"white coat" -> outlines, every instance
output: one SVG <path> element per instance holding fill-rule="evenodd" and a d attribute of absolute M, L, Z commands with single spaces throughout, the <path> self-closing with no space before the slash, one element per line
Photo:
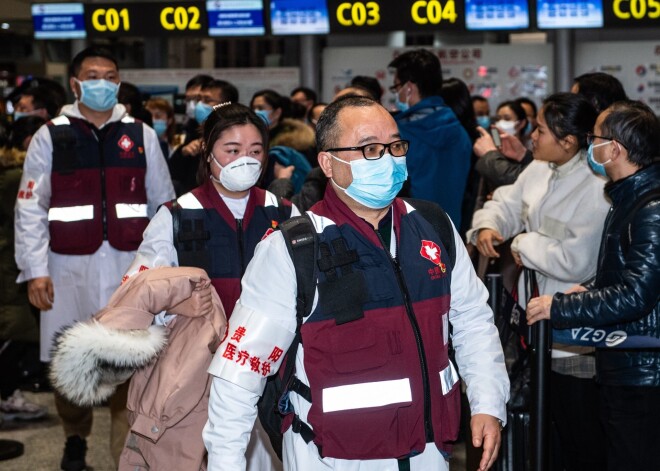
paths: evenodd
<path fill-rule="evenodd" d="M 62 328 L 78 321 L 86 321 L 107 304 L 110 297 L 120 284 L 122 276 L 135 256 L 135 251 L 120 251 L 112 247 L 105 240 L 95 253 L 88 255 L 66 255 L 54 253 L 49 249 L 48 211 L 50 204 L 53 143 L 48 128 L 44 125 L 35 134 L 28 149 L 20 189 L 25 191 L 30 184 L 31 197 L 18 199 L 15 208 L 15 253 L 17 265 L 20 270 L 17 283 L 40 277 L 51 276 L 54 288 L 53 309 L 41 312 L 41 361 L 49 361 L 53 336 Z M 153 217 L 159 205 L 175 197 L 171 179 L 154 130 L 144 125 L 145 154 L 147 163 L 145 182 L 148 204 L 148 216 Z M 62 108 L 62 114 L 85 120 L 76 103 Z M 115 105 L 108 123 L 118 121 L 127 114 L 124 105 Z"/>
<path fill-rule="evenodd" d="M 493 314 L 487 304 L 488 293 L 476 275 L 463 244 L 457 244 L 455 265 L 451 280 L 451 305 L 449 319 L 453 325 L 453 340 L 459 369 L 466 384 L 472 414 L 485 413 L 506 421 L 505 405 L 509 396 L 509 384 L 500 343 L 493 321 Z M 294 267 L 281 232 L 276 232 L 259 243 L 242 281 L 242 294 L 233 313 L 237 322 L 247 319 L 248 331 L 259 332 L 256 344 L 263 344 L 269 352 L 273 344 L 283 346 L 285 352 L 292 339 L 296 328 L 295 312 L 297 287 Z M 239 385 L 232 381 L 230 370 L 228 378 L 218 377 L 219 355 L 216 355 L 209 370 L 214 376 L 209 403 L 209 420 L 202 434 L 209 454 L 208 471 L 242 470 L 246 468 L 245 451 L 257 413 L 256 404 L 266 382 Z M 299 434 L 288 430 L 284 435 L 284 469 L 288 471 L 338 470 L 361 471 L 398 471 L 396 459 L 363 460 L 346 460 L 320 457 L 314 443 L 306 444 Z M 423 453 L 410 459 L 412 471 L 447 470 L 448 465 L 444 457 L 433 444 L 429 444 Z M 290 393 L 291 402 L 298 415 L 305 423 L 311 406 L 296 394 Z M 304 384 L 309 384 L 304 365 L 304 349 L 301 344 L 296 355 L 296 375 Z M 313 216 L 317 232 L 321 232 L 325 224 L 333 224 L 326 219 Z M 397 248 L 393 231 L 391 253 Z M 454 229 L 455 241 L 461 239 Z M 314 307 L 318 298 L 317 290 Z"/>

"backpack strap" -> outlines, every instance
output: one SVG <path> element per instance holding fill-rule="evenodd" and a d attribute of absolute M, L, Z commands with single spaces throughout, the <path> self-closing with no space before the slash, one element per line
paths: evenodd
<path fill-rule="evenodd" d="M 53 120 L 53 124 L 50 128 L 53 148 L 53 154 L 54 170 L 63 173 L 71 172 L 77 165 L 77 161 L 76 146 L 77 138 L 68 118 L 58 120 L 60 121 Z"/>
<path fill-rule="evenodd" d="M 456 257 L 456 246 L 453 227 L 449 218 L 445 211 L 436 203 L 424 200 L 411 198 L 401 198 L 406 202 L 413 206 L 420 214 L 423 218 L 433 226 L 445 248 L 449 257 L 450 267 L 454 268 Z"/>
<path fill-rule="evenodd" d="M 205 226 L 204 218 L 184 218 L 182 212 L 183 209 L 176 199 L 171 202 L 170 211 L 172 216 L 173 230 L 173 244 L 177 252 L 179 266 L 192 266 L 202 268 L 209 272 L 210 264 L 207 243 L 210 238 L 210 232 Z"/>
<path fill-rule="evenodd" d="M 642 194 L 636 202 L 632 209 L 628 213 L 621 228 L 620 239 L 621 247 L 623 255 L 626 256 L 630 247 L 632 240 L 632 224 L 637 212 L 651 202 L 654 201 L 660 200 L 660 188 L 656 188 L 654 189 Z"/>

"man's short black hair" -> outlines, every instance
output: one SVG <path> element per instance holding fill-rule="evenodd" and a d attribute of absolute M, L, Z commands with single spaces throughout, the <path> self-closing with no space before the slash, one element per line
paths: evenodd
<path fill-rule="evenodd" d="M 98 57 L 106 59 L 112 62 L 118 70 L 119 68 L 118 64 L 114 56 L 110 50 L 101 46 L 90 46 L 76 55 L 72 61 L 69 68 L 69 75 L 72 77 L 76 77 L 80 71 L 82 64 L 85 59 Z"/>
<path fill-rule="evenodd" d="M 439 96 L 443 81 L 441 65 L 440 61 L 436 55 L 425 49 L 419 49 L 406 52 L 400 55 L 391 62 L 387 67 L 396 69 L 397 77 L 401 84 L 409 82 L 416 84 L 422 98 L 433 96 Z"/>
<path fill-rule="evenodd" d="M 601 136 L 610 137 L 619 142 L 626 148 L 628 155 L 628 160 L 639 167 L 645 167 L 660 158 L 660 121 L 649 106 L 639 101 L 626 100 L 617 102 L 605 110 L 608 114 L 602 122 L 600 132 Z"/>
<path fill-rule="evenodd" d="M 338 120 L 339 114 L 343 109 L 354 107 L 382 106 L 377 102 L 371 98 L 351 95 L 340 98 L 329 104 L 320 115 L 316 128 L 317 147 L 320 152 L 337 146 L 340 130 Z"/>
<path fill-rule="evenodd" d="M 530 99 L 526 97 L 519 97 L 513 100 L 522 105 L 522 104 L 526 104 L 528 105 L 532 108 L 534 117 L 536 117 L 536 116 L 538 112 L 537 105 Z"/>
<path fill-rule="evenodd" d="M 203 87 L 214 80 L 212 76 L 204 74 L 198 74 L 189 79 L 185 86 L 186 91 L 191 88 L 199 86 L 199 87 Z"/>
<path fill-rule="evenodd" d="M 473 95 L 472 94 L 471 99 L 473 103 L 476 101 L 482 101 L 488 103 L 488 99 L 481 95 Z"/>
<path fill-rule="evenodd" d="M 221 102 L 230 102 L 233 104 L 238 103 L 239 99 L 239 94 L 238 90 L 234 85 L 229 82 L 222 80 L 213 80 L 201 86 L 201 90 L 220 89 L 221 93 Z"/>
<path fill-rule="evenodd" d="M 596 109 L 599 114 L 615 102 L 628 99 L 621 82 L 616 78 L 608 74 L 601 72 L 594 72 L 581 75 L 575 78 L 574 82 L 578 87 L 577 93 L 586 97 Z"/>
<path fill-rule="evenodd" d="M 350 86 L 358 86 L 365 89 L 369 90 L 376 101 L 380 101 L 382 97 L 383 91 L 381 85 L 375 77 L 365 76 L 355 76 L 351 81 Z"/>
<path fill-rule="evenodd" d="M 60 107 L 57 102 L 52 91 L 43 86 L 38 86 L 36 87 L 28 88 L 23 92 L 21 96 L 30 96 L 35 110 L 40 109 L 45 109 L 49 118 L 55 117 Z"/>
<path fill-rule="evenodd" d="M 318 102 L 317 101 L 317 93 L 313 90 L 310 88 L 301 86 L 292 90 L 289 97 L 293 97 L 296 93 L 302 92 L 305 96 L 307 100 L 311 100 L 314 103 Z"/>

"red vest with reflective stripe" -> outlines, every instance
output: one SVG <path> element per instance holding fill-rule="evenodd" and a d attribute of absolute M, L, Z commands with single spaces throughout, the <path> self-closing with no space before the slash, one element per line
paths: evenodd
<path fill-rule="evenodd" d="M 323 288 L 320 284 L 318 305 L 301 328 L 305 370 L 311 388 L 312 404 L 307 419 L 315 434 L 314 440 L 323 456 L 355 460 L 398 458 L 420 454 L 431 440 L 440 450 L 449 452 L 453 441 L 457 438 L 460 419 L 460 397 L 458 377 L 448 358 L 448 316 L 450 305 L 451 268 L 448 255 L 436 231 L 419 213 L 408 210 L 400 199 L 394 202 L 393 221 L 397 243 L 397 259 L 393 262 L 374 229 L 347 208 L 330 188 L 323 201 L 311 208 L 314 214 L 330 219 L 336 225 L 326 224 L 318 242 L 327 242 L 333 248 L 332 241 L 342 236 L 350 250 L 357 250 L 359 260 L 351 268 L 363 274 L 366 283 L 367 299 L 363 306 L 364 317 L 346 323 L 336 324 L 332 311 L 337 309 L 335 297 L 322 300 Z M 321 273 L 319 284 L 327 280 Z"/>
<path fill-rule="evenodd" d="M 145 187 L 146 161 L 142 124 L 129 117 L 109 124 L 99 130 L 85 120 L 64 116 L 60 116 L 49 122 L 48 127 L 53 143 L 53 152 L 51 180 L 52 191 L 49 212 L 50 247 L 53 252 L 74 255 L 93 254 L 106 238 L 113 248 L 124 251 L 132 251 L 137 249 L 142 239 L 142 234 L 148 223 L 147 208 L 147 196 Z"/>

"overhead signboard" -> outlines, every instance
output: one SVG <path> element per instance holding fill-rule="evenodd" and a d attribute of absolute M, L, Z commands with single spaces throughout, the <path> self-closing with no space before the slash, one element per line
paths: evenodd
<path fill-rule="evenodd" d="M 540 29 L 599 28 L 603 27 L 603 4 L 602 0 L 538 0 L 537 5 L 537 24 Z"/>
<path fill-rule="evenodd" d="M 35 38 L 40 39 L 73 39 L 86 37 L 86 32 L 84 18 L 84 7 L 82 3 L 51 3 L 49 4 L 33 4 L 31 8 Z"/>
<path fill-rule="evenodd" d="M 527 0 L 466 0 L 465 11 L 465 16 L 466 28 L 469 30 L 503 30 L 526 29 L 529 27 L 529 8 Z"/>
<path fill-rule="evenodd" d="M 656 27 L 660 28 L 660 0 L 603 0 L 604 8 L 604 21 L 606 27 L 626 28 L 635 27 Z"/>
<path fill-rule="evenodd" d="M 206 35 L 207 26 L 203 3 L 174 2 L 166 3 L 127 3 L 87 4 L 85 8 L 85 20 L 89 37 L 113 37 L 130 35 L 135 36 L 157 36 L 161 35 L 176 36 Z"/>
<path fill-rule="evenodd" d="M 265 34 L 263 7 L 263 2 L 260 0 L 210 0 L 206 2 L 206 6 L 208 17 L 208 36 L 256 36 Z"/>
<path fill-rule="evenodd" d="M 271 33 L 277 35 L 316 34 L 326 34 L 330 31 L 327 5 L 326 0 L 271 0 L 270 5 Z"/>
<path fill-rule="evenodd" d="M 330 19 L 330 32 L 336 33 L 385 32 L 401 30 L 420 32 L 458 31 L 465 29 L 464 20 L 464 0 L 378 0 L 356 1 L 328 0 L 328 7 Z"/>

